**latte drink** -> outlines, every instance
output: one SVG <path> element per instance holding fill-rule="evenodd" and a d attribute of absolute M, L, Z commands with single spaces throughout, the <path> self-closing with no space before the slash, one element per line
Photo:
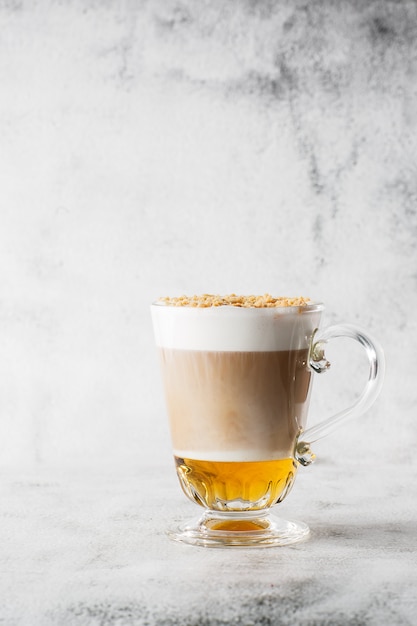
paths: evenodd
<path fill-rule="evenodd" d="M 205 507 L 219 511 L 253 511 L 269 507 L 282 500 L 291 488 L 297 469 L 294 451 L 298 436 L 305 427 L 311 387 L 311 373 L 307 365 L 310 340 L 319 323 L 322 308 L 305 301 L 274 301 L 257 299 L 258 304 L 232 296 L 217 306 L 207 297 L 206 304 L 162 301 L 153 305 L 152 312 L 156 339 L 159 350 L 174 454 L 179 480 L 187 496 Z"/>

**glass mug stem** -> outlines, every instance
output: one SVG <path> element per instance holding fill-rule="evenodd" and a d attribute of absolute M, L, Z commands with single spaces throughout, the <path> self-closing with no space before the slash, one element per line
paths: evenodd
<path fill-rule="evenodd" d="M 315 457 L 311 450 L 310 445 L 316 441 L 330 434 L 344 422 L 362 415 L 371 407 L 380 392 L 384 377 L 385 367 L 385 361 L 383 351 L 378 342 L 367 333 L 353 325 L 341 324 L 331 326 L 323 330 L 316 329 L 311 340 L 308 360 L 309 366 L 313 372 L 320 374 L 328 371 L 330 364 L 325 357 L 324 348 L 329 340 L 337 338 L 350 338 L 358 342 L 365 351 L 368 360 L 369 372 L 367 381 L 360 395 L 352 405 L 340 411 L 316 425 L 302 432 L 296 446 L 295 459 L 305 466 L 313 462 Z"/>

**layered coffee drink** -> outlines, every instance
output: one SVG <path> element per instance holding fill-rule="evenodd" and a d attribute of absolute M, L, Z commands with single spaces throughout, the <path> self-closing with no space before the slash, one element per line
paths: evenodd
<path fill-rule="evenodd" d="M 308 355 L 311 337 L 319 322 L 320 310 L 304 298 L 273 298 L 269 296 L 205 296 L 161 299 L 152 310 L 156 339 L 159 350 L 176 467 L 181 486 L 188 497 L 204 506 L 216 511 L 254 511 L 270 507 L 284 498 L 292 486 L 298 466 L 294 453 L 298 436 L 305 427 L 311 387 L 311 373 L 308 366 Z"/>

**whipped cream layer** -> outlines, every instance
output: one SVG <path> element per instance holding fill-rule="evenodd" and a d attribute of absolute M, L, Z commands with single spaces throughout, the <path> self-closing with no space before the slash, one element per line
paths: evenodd
<path fill-rule="evenodd" d="M 234 351 L 274 351 L 307 348 L 312 334 L 316 328 L 318 328 L 323 307 L 320 303 L 291 307 L 265 308 L 243 308 L 231 306 L 223 306 L 202 308 L 182 306 L 170 306 L 162 303 L 156 303 L 151 306 L 151 310 L 156 344 L 160 347 L 183 350 Z"/>

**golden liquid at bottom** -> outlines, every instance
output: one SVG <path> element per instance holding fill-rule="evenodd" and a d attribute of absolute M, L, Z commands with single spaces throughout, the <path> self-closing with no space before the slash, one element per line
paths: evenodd
<path fill-rule="evenodd" d="M 275 460 L 240 462 L 208 461 L 175 457 L 177 472 L 183 491 L 192 500 L 205 507 L 220 511 L 253 511 L 268 508 L 283 500 L 291 488 L 294 481 L 298 465 L 294 459 L 290 458 Z"/>

